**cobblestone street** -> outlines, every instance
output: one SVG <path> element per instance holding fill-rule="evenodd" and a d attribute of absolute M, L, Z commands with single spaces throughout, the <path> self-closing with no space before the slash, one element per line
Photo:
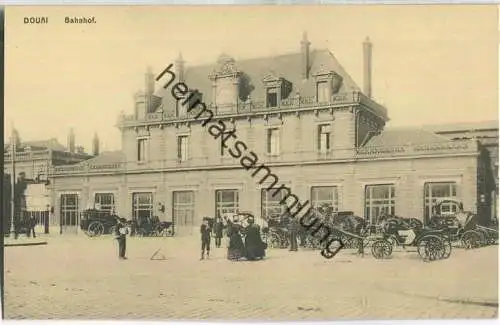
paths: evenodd
<path fill-rule="evenodd" d="M 455 248 L 448 260 L 426 263 L 418 259 L 416 252 L 396 250 L 391 260 L 375 260 L 369 253 L 362 259 L 346 249 L 330 260 L 326 260 L 316 251 L 305 250 L 294 253 L 283 250 L 267 250 L 268 258 L 261 262 L 230 262 L 225 259 L 225 248 L 214 249 L 210 260 L 199 261 L 199 238 L 130 238 L 127 243 L 129 261 L 119 261 L 116 255 L 116 245 L 110 237 L 91 239 L 84 236 L 48 238 L 48 246 L 5 247 L 5 319 L 53 319 L 62 318 L 85 319 L 257 319 L 266 320 L 403 319 L 454 318 L 496 318 L 498 308 L 497 245 L 468 251 Z M 167 260 L 150 260 L 151 255 L 159 248 Z"/>

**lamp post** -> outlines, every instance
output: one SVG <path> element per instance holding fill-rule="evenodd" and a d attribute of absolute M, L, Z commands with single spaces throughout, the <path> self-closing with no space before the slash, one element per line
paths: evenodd
<path fill-rule="evenodd" d="M 16 185 L 15 178 L 16 173 L 15 172 L 15 163 L 16 145 L 17 139 L 15 130 L 12 131 L 11 142 L 11 169 L 12 167 L 11 178 L 11 218 L 10 233 L 12 237 L 16 238 L 15 219 L 15 194 L 16 196 L 15 185 Z"/>

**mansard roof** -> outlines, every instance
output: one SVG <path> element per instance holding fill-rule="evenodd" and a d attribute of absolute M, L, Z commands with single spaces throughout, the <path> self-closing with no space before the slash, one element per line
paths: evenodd
<path fill-rule="evenodd" d="M 235 60 L 235 66 L 247 79 L 253 89 L 250 94 L 252 100 L 264 100 L 265 92 L 265 86 L 262 80 L 271 73 L 275 75 L 283 78 L 290 82 L 292 87 L 290 94 L 292 96 L 299 92 L 301 96 L 316 96 L 316 86 L 314 74 L 321 70 L 333 71 L 341 76 L 343 80 L 339 93 L 356 91 L 360 91 L 360 87 L 357 85 L 331 52 L 325 48 L 321 50 L 311 50 L 309 56 L 309 77 L 306 81 L 301 77 L 302 61 L 302 57 L 301 53 L 286 54 L 273 57 L 269 57 L 240 60 Z M 186 85 L 191 89 L 196 89 L 203 94 L 202 100 L 207 104 L 214 102 L 213 97 L 213 93 L 212 82 L 209 77 L 219 66 L 219 63 L 215 62 L 213 64 L 196 66 L 186 66 L 184 76 Z M 163 97 L 163 105 L 170 108 L 175 104 L 169 90 L 168 92 L 161 88 L 154 95 L 158 97 Z"/>
<path fill-rule="evenodd" d="M 88 159 L 79 163 L 79 164 L 88 165 L 102 165 L 115 164 L 120 163 L 125 161 L 125 155 L 121 150 L 117 150 L 115 151 L 107 151 L 103 152 L 99 155 L 93 158 Z"/>
<path fill-rule="evenodd" d="M 456 123 L 433 125 L 427 125 L 425 128 L 428 130 L 436 132 L 445 132 L 449 133 L 454 132 L 466 132 L 488 130 L 499 130 L 499 120 L 489 120 L 491 121 L 469 122 Z"/>
<path fill-rule="evenodd" d="M 412 128 L 408 127 L 406 128 L 388 128 L 384 130 L 379 134 L 371 138 L 365 145 L 369 147 L 388 147 L 405 145 L 410 144 L 418 145 L 419 144 L 442 143 L 451 141 L 445 137 L 424 129 L 422 128 Z"/>

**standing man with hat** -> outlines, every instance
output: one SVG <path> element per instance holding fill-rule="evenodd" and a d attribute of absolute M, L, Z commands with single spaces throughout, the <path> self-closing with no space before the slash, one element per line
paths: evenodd
<path fill-rule="evenodd" d="M 208 219 L 206 216 L 204 219 L 203 217 L 203 222 L 200 228 L 202 246 L 201 247 L 202 253 L 201 251 L 201 256 L 200 260 L 204 260 L 205 250 L 207 253 L 207 259 L 209 259 L 210 249 L 210 243 L 211 239 L 210 234 L 212 230 L 211 229 L 209 225 Z"/>
<path fill-rule="evenodd" d="M 300 226 L 299 223 L 298 219 L 292 216 L 290 212 L 290 208 L 286 207 L 285 213 L 289 219 L 288 226 L 287 225 L 288 230 L 290 246 L 290 251 L 298 251 L 298 241 L 297 239 Z"/>
<path fill-rule="evenodd" d="M 117 217 L 116 219 L 117 223 L 115 227 L 115 231 L 114 236 L 118 243 L 118 247 L 119 259 L 123 260 L 127 260 L 126 253 L 126 236 L 128 233 L 128 229 L 125 224 L 126 223 L 126 219 Z"/>

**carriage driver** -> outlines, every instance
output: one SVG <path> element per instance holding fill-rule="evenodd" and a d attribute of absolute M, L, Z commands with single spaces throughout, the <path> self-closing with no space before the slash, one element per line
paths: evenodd
<path fill-rule="evenodd" d="M 465 212 L 464 211 L 463 205 L 461 202 L 459 205 L 459 210 L 456 214 L 455 216 L 457 219 L 459 223 L 459 226 L 463 228 L 467 222 L 469 217 L 467 213 Z"/>

